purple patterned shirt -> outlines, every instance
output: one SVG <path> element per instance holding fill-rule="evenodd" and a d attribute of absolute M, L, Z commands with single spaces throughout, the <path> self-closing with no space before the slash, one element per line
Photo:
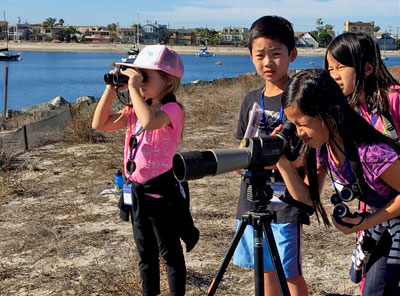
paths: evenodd
<path fill-rule="evenodd" d="M 373 191 L 366 198 L 366 202 L 371 208 L 378 209 L 385 205 L 396 195 L 394 190 L 380 178 L 380 175 L 395 161 L 400 157 L 394 149 L 385 144 L 369 144 L 358 146 L 358 151 L 362 165 L 365 182 L 370 186 Z M 318 160 L 327 170 L 331 170 L 332 174 L 336 177 L 338 182 L 342 184 L 348 184 L 354 182 L 355 174 L 349 171 L 348 166 L 344 163 L 338 167 L 324 148 L 323 154 L 320 149 L 317 149 Z M 329 163 L 329 168 L 328 165 L 327 160 Z"/>

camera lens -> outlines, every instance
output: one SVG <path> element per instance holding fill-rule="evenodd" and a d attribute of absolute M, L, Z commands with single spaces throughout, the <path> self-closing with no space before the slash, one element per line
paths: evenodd
<path fill-rule="evenodd" d="M 340 193 L 340 197 L 343 201 L 348 202 L 354 199 L 354 196 L 353 192 L 350 187 L 344 186 Z"/>
<path fill-rule="evenodd" d="M 347 206 L 341 202 L 334 207 L 333 214 L 336 218 L 342 218 L 348 215 L 349 214 L 349 210 Z"/>
<path fill-rule="evenodd" d="M 333 205 L 337 205 L 337 204 L 341 203 L 341 199 L 338 194 L 333 194 L 331 197 L 331 202 Z"/>

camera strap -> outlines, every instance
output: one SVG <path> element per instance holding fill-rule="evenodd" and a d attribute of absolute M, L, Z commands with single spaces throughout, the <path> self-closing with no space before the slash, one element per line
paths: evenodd
<path fill-rule="evenodd" d="M 344 147 L 344 151 L 343 152 L 345 157 L 345 161 L 344 163 L 348 172 L 349 172 L 351 179 L 355 181 L 357 180 L 357 178 L 353 172 L 353 170 L 347 155 L 346 147 Z M 337 181 L 334 179 L 332 171 L 330 167 L 329 160 L 329 153 L 327 148 L 326 151 L 328 155 L 327 162 L 329 176 L 332 182 L 334 189 L 337 194 L 339 194 L 339 191 L 335 185 L 336 183 L 342 185 L 344 184 L 341 184 Z M 326 146 L 324 147 L 326 148 Z"/>
<path fill-rule="evenodd" d="M 398 134 L 395 127 L 392 116 L 391 116 L 390 112 L 383 110 L 379 110 L 376 104 L 373 107 L 371 124 L 374 128 L 376 122 L 377 116 L 378 115 L 381 119 L 382 121 L 383 133 L 384 134 L 388 136 L 397 141 L 399 139 Z M 362 117 L 364 117 L 362 113 L 362 109 L 360 108 L 359 107 L 359 112 Z"/>
<path fill-rule="evenodd" d="M 373 112 L 371 124 L 374 128 L 376 121 L 377 113 L 378 111 L 376 105 L 376 103 L 373 108 L 372 114 Z M 366 118 L 363 115 L 361 107 L 358 107 L 360 116 L 364 118 Z"/>
<path fill-rule="evenodd" d="M 136 147 L 135 147 L 131 157 L 131 160 L 134 161 L 137 151 L 140 145 L 143 138 L 144 133 L 145 129 L 141 126 L 140 125 L 139 121 L 138 119 L 135 125 L 135 127 L 136 133 L 135 131 L 134 137 L 138 137 L 140 134 L 140 137 L 137 143 Z"/>

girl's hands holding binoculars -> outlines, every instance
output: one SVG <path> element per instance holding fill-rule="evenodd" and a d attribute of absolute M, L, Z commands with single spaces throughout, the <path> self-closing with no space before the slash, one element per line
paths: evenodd
<path fill-rule="evenodd" d="M 126 68 L 126 69 L 121 71 L 122 74 L 127 76 L 128 77 L 129 77 L 128 83 L 124 89 L 130 86 L 134 87 L 135 89 L 139 89 L 141 85 L 141 84 L 144 80 L 144 76 L 142 74 L 138 69 L 132 68 Z"/>

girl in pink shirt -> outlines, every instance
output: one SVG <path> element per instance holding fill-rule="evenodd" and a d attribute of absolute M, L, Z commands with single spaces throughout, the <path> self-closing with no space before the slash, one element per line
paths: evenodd
<path fill-rule="evenodd" d="M 159 255 L 163 258 L 167 271 L 170 295 L 185 295 L 186 269 L 180 238 L 186 243 L 186 251 L 190 251 L 199 240 L 199 230 L 194 226 L 189 210 L 189 200 L 187 184 L 181 184 L 174 177 L 172 170 L 172 159 L 177 149 L 183 128 L 184 114 L 182 106 L 177 102 L 174 94 L 180 86 L 180 81 L 184 73 L 184 66 L 178 54 L 164 45 L 152 45 L 144 48 L 139 54 L 133 64 L 120 63 L 118 68 L 109 73 L 124 79 L 128 82 L 117 83 L 108 83 L 94 113 L 93 128 L 100 130 L 112 130 L 126 127 L 124 159 L 125 177 L 131 188 L 132 204 L 125 204 L 123 197 L 120 201 L 121 218 L 128 221 L 130 213 L 135 241 L 139 255 L 139 269 L 142 282 L 143 295 L 159 295 L 160 289 Z M 127 88 L 129 92 L 129 104 L 120 113 L 110 114 L 111 105 L 116 93 Z"/>
<path fill-rule="evenodd" d="M 325 59 L 325 69 L 328 70 L 331 76 L 338 84 L 347 98 L 350 105 L 372 125 L 378 130 L 391 137 L 395 138 L 400 131 L 400 88 L 397 84 L 396 80 L 390 73 L 381 59 L 379 47 L 372 37 L 364 33 L 344 33 L 335 38 L 330 44 L 327 49 Z M 396 133 L 391 132 L 389 124 L 394 125 Z"/>

